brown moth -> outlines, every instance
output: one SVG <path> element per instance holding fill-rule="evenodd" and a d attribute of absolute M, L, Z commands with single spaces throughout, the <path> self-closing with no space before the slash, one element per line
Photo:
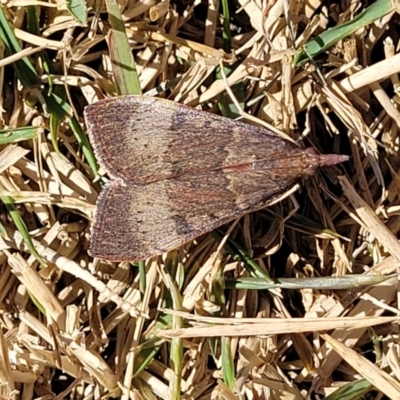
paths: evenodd
<path fill-rule="evenodd" d="M 92 256 L 111 261 L 128 261 L 145 259 L 175 248 L 244 214 L 267 206 L 295 184 L 298 177 L 304 174 L 314 174 L 318 167 L 337 164 L 349 159 L 343 155 L 317 155 L 313 149 L 302 150 L 265 129 L 193 109 L 171 101 L 136 95 L 130 95 L 106 99 L 85 107 L 85 118 L 90 139 L 102 168 L 110 175 L 111 179 L 99 196 L 92 232 L 90 252 Z"/>

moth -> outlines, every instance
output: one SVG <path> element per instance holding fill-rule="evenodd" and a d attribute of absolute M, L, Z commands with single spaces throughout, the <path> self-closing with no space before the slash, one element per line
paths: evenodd
<path fill-rule="evenodd" d="M 332 165 L 348 160 L 346 155 L 319 155 L 312 149 L 302 150 L 268 130 L 206 112 L 196 110 L 171 101 L 139 95 L 128 95 L 102 100 L 86 107 L 85 116 L 89 137 L 101 166 L 111 178 L 102 191 L 97 202 L 97 209 L 91 232 L 91 245 L 89 251 L 92 256 L 111 261 L 126 261 L 141 260 L 163 253 L 250 212 L 265 207 L 293 186 L 301 175 L 313 175 L 320 166 Z"/>

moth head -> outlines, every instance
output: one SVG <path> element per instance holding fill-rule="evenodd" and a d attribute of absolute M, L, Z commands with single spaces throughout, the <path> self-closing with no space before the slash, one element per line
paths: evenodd
<path fill-rule="evenodd" d="M 319 167 L 325 166 L 329 166 L 337 164 L 348 160 L 350 158 L 345 155 L 338 155 L 334 154 L 322 155 L 318 154 L 314 148 L 307 148 L 303 154 L 303 173 L 309 175 L 314 175 L 317 171 Z"/>

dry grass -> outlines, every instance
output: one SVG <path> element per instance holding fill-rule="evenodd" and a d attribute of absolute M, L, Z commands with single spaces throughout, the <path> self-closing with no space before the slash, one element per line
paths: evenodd
<path fill-rule="evenodd" d="M 262 399 L 345 398 L 336 388 L 346 386 L 346 398 L 400 398 L 400 380 L 398 321 L 399 216 L 400 180 L 398 86 L 400 67 L 398 17 L 391 2 L 378 1 L 391 9 L 339 41 L 312 61 L 294 65 L 295 52 L 317 35 L 363 11 L 363 2 L 301 2 L 241 0 L 230 1 L 232 14 L 230 24 L 232 53 L 223 50 L 221 14 L 217 1 L 120 1 L 121 17 L 113 0 L 74 2 L 76 12 L 88 10 L 87 23 L 77 21 L 67 9 L 64 1 L 8 0 L 0 4 L 0 64 L 1 104 L 0 194 L 2 201 L 0 252 L 0 398 L 98 398 L 111 396 L 140 399 Z M 139 91 L 137 75 L 142 91 L 214 112 L 232 103 L 226 92 L 237 97 L 243 117 L 326 153 L 350 154 L 351 162 L 324 170 L 270 208 L 244 217 L 219 233 L 218 237 L 208 234 L 159 258 L 132 265 L 128 263 L 112 264 L 88 256 L 89 228 L 103 177 L 84 134 L 83 107 L 106 96 Z M 266 288 L 265 272 L 277 278 L 292 278 Z M 239 289 L 231 278 L 249 278 Z M 136 63 L 124 49 L 126 35 Z M 216 79 L 221 64 L 230 69 Z"/>

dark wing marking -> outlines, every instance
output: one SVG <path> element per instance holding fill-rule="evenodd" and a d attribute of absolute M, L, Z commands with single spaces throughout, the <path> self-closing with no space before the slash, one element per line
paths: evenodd
<path fill-rule="evenodd" d="M 130 95 L 103 100 L 86 107 L 85 116 L 89 135 L 97 156 L 103 168 L 112 176 L 138 183 L 147 183 L 196 172 L 251 162 L 257 159 L 271 159 L 277 154 L 289 155 L 292 151 L 298 152 L 294 145 L 281 139 L 267 130 L 241 122 L 231 120 L 209 113 L 200 111 L 169 101 L 150 97 Z"/>
<path fill-rule="evenodd" d="M 141 185 L 125 185 L 124 181 L 112 180 L 101 193 L 97 206 L 97 211 L 93 227 L 90 252 L 92 256 L 112 261 L 139 260 L 154 256 L 181 245 L 246 213 L 267 205 L 295 183 L 295 177 L 289 178 L 251 170 L 227 169 L 215 171 L 208 171 Z"/>

